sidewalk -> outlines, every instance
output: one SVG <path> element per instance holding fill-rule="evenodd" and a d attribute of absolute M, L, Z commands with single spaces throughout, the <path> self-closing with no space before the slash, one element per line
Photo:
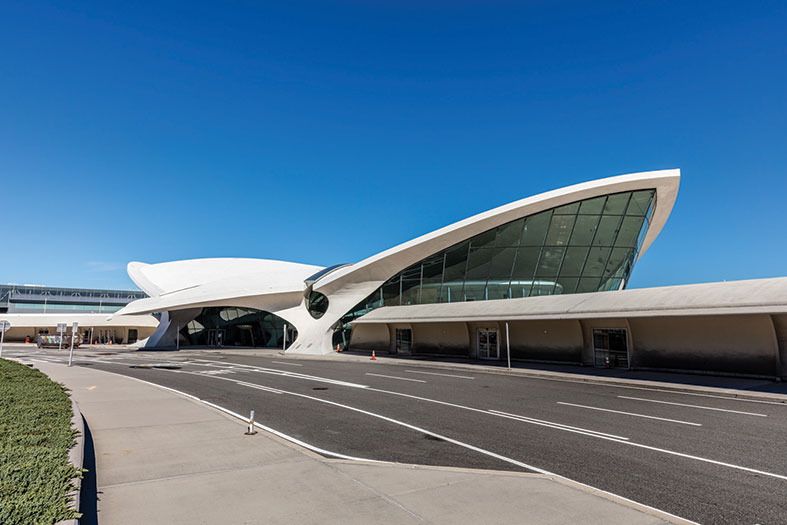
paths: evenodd
<path fill-rule="evenodd" d="M 149 524 L 196 523 L 472 523 L 613 523 L 644 524 L 663 523 L 669 516 L 567 482 L 540 475 L 420 466 L 377 464 L 326 459 L 263 431 L 254 436 L 244 436 L 244 423 L 198 401 L 127 377 L 100 371 L 35 361 L 35 367 L 69 387 L 85 418 L 95 447 L 98 498 L 97 515 L 100 524 L 143 523 Z M 84 523 L 96 518 L 88 514 Z"/>

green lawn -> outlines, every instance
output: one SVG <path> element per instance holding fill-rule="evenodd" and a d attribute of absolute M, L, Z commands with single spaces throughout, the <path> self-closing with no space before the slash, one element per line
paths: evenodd
<path fill-rule="evenodd" d="M 79 517 L 78 513 L 68 508 L 68 495 L 73 489 L 72 478 L 81 474 L 68 463 L 68 450 L 74 445 L 77 432 L 71 428 L 72 409 L 67 390 L 36 369 L 0 358 L 0 524 L 51 524 L 61 520 Z"/>

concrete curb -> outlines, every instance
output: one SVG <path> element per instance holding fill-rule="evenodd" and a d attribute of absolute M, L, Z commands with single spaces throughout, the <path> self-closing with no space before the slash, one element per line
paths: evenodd
<path fill-rule="evenodd" d="M 75 443 L 69 451 L 69 463 L 73 465 L 76 469 L 81 470 L 83 466 L 85 438 L 84 420 L 77 403 L 72 398 L 72 426 L 79 432 Z M 82 477 L 75 477 L 71 479 L 76 489 L 69 494 L 69 507 L 79 512 L 80 508 L 80 502 Z M 57 525 L 78 525 L 80 519 L 77 518 L 69 520 L 64 520 L 57 523 Z"/>

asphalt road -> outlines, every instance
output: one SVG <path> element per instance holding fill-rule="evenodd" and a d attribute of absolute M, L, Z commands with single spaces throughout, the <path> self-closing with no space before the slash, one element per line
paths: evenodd
<path fill-rule="evenodd" d="M 787 523 L 787 405 L 628 387 L 563 381 L 367 361 L 345 362 L 285 358 L 277 354 L 257 358 L 239 353 L 218 354 L 193 351 L 176 353 L 142 352 L 75 357 L 75 364 L 132 376 L 188 393 L 243 415 L 255 409 L 258 422 L 321 449 L 346 456 L 407 463 L 554 473 L 700 523 Z M 6 351 L 12 355 L 62 362 L 64 355 L 28 349 Z"/>

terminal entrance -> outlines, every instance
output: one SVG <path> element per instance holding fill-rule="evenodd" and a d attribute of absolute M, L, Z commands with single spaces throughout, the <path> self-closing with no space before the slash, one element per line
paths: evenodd
<path fill-rule="evenodd" d="M 412 338 L 412 329 L 404 329 L 396 328 L 396 354 L 403 354 L 407 355 L 411 354 Z"/>
<path fill-rule="evenodd" d="M 629 363 L 627 343 L 627 333 L 626 329 L 593 329 L 594 361 L 596 367 L 617 368 L 629 368 Z"/>
<path fill-rule="evenodd" d="M 498 329 L 478 329 L 477 334 L 477 341 L 478 357 L 481 359 L 486 359 L 495 360 L 500 358 L 499 351 L 499 346 Z"/>
<path fill-rule="evenodd" d="M 289 346 L 297 337 L 297 330 L 283 319 L 270 312 L 241 307 L 206 307 L 192 320 L 180 328 L 181 345 L 192 346 L 225 347 L 282 348 Z"/>

